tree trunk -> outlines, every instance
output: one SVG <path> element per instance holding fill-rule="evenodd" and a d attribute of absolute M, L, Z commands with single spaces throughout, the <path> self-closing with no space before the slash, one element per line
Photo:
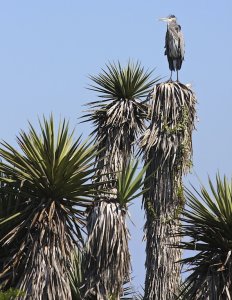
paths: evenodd
<path fill-rule="evenodd" d="M 181 251 L 172 246 L 180 242 L 179 237 L 173 237 L 179 228 L 179 224 L 178 217 L 184 205 L 182 181 L 182 175 L 188 171 L 191 166 L 192 150 L 192 132 L 194 128 L 195 114 L 195 105 L 196 101 L 195 96 L 189 87 L 178 82 L 167 82 L 156 85 L 152 96 L 151 115 L 151 123 L 141 140 L 141 145 L 144 151 L 146 163 L 151 162 L 146 175 L 148 179 L 145 185 L 146 191 L 144 198 L 144 204 L 147 218 L 145 227 L 147 243 L 146 248 L 146 268 L 147 270 L 145 284 L 145 300 L 173 300 L 178 296 L 180 287 L 180 264 L 176 262 L 181 259 Z"/>
<path fill-rule="evenodd" d="M 25 248 L 24 260 L 22 264 L 24 267 L 21 274 L 17 274 L 19 277 L 16 288 L 26 293 L 19 299 L 48 300 L 56 300 L 60 299 L 71 300 L 72 298 L 68 274 L 71 265 L 70 254 L 74 248 L 74 244 L 69 234 L 69 230 L 67 229 L 66 218 L 63 211 L 56 208 L 55 201 L 53 201 L 49 208 L 44 208 L 41 212 L 37 214 L 34 227 L 28 234 L 28 244 Z M 15 254 L 20 256 L 20 253 Z"/>
<path fill-rule="evenodd" d="M 95 203 L 95 204 L 87 221 L 88 239 L 86 246 L 86 254 L 85 277 L 89 279 L 85 282 L 85 292 L 84 299 L 109 300 L 109 299 L 120 300 L 120 294 L 123 293 L 123 285 L 125 281 L 130 281 L 129 272 L 131 269 L 129 249 L 128 246 L 129 232 L 126 225 L 126 211 L 122 209 L 115 199 L 111 199 L 110 198 Z"/>
<path fill-rule="evenodd" d="M 180 283 L 180 264 L 175 262 L 181 258 L 181 250 L 169 246 L 180 242 L 180 238 L 172 235 L 179 229 L 179 222 L 177 218 L 179 211 L 183 204 L 182 199 L 178 199 L 178 195 L 176 195 L 174 187 L 175 185 L 168 169 L 158 172 L 157 176 L 151 180 L 149 184 L 152 188 L 150 189 L 149 196 L 145 202 L 146 216 L 147 214 L 146 231 L 147 240 L 146 251 L 147 255 L 146 260 L 146 267 L 147 271 L 145 285 L 145 295 L 144 299 L 149 300 L 170 300 L 175 299 L 175 295 L 178 295 Z M 156 204 L 153 207 L 152 203 Z"/>

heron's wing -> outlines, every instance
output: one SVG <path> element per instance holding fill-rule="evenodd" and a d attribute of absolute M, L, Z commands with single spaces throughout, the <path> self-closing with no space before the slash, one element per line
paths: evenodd
<path fill-rule="evenodd" d="M 164 49 L 165 47 L 165 53 L 163 54 L 168 55 L 169 51 L 169 41 L 170 39 L 169 34 L 169 30 L 167 30 L 165 38 L 165 44 Z"/>
<path fill-rule="evenodd" d="M 164 45 L 165 50 L 164 55 L 165 55 L 169 56 L 170 54 L 171 49 L 172 51 L 171 47 L 172 49 L 170 42 L 171 41 L 173 40 L 173 33 L 169 30 L 171 29 L 167 29 L 166 35 L 165 38 L 165 47 Z"/>
<path fill-rule="evenodd" d="M 179 41 L 179 48 L 182 61 L 184 59 L 185 49 L 184 37 L 182 32 L 180 30 L 178 34 L 179 38 L 178 37 Z"/>
<path fill-rule="evenodd" d="M 178 33 L 175 28 L 169 27 L 166 34 L 166 52 L 167 56 L 173 59 L 177 59 L 180 55 L 179 50 L 179 37 Z"/>

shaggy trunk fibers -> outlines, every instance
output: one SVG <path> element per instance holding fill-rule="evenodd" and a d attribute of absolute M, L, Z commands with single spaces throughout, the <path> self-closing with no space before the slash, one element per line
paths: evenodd
<path fill-rule="evenodd" d="M 146 267 L 147 271 L 145 284 L 146 288 L 145 299 L 170 300 L 175 299 L 174 295 L 177 295 L 179 291 L 180 281 L 180 263 L 174 263 L 181 258 L 181 252 L 179 249 L 168 247 L 171 245 L 180 243 L 180 238 L 172 235 L 178 230 L 179 224 L 177 217 L 180 208 L 182 204 L 180 199 L 174 194 L 173 185 L 174 185 L 171 172 L 167 169 L 160 172 L 150 182 L 151 188 L 149 192 L 151 200 L 146 199 L 145 208 L 147 217 L 146 228 L 147 245 L 146 248 L 147 255 L 146 260 Z"/>
<path fill-rule="evenodd" d="M 151 164 L 147 172 L 147 176 L 151 176 L 144 186 L 149 189 L 144 198 L 144 203 L 147 219 L 145 227 L 147 243 L 146 248 L 147 255 L 146 260 L 145 300 L 172 300 L 179 293 L 180 281 L 180 264 L 176 262 L 181 259 L 181 251 L 169 246 L 180 242 L 180 238 L 173 235 L 179 228 L 178 217 L 184 204 L 182 181 L 182 176 L 191 167 L 192 147 L 192 130 L 194 129 L 195 111 L 195 106 L 196 100 L 192 91 L 186 86 L 180 83 L 172 82 L 158 84 L 154 87 L 153 100 L 151 107 L 151 124 L 140 141 L 145 153 L 146 163 L 151 161 Z"/>
<path fill-rule="evenodd" d="M 16 273 L 15 274 L 17 285 L 14 286 L 14 282 L 10 285 L 24 292 L 24 296 L 20 296 L 20 299 L 47 300 L 54 300 L 61 299 L 70 300 L 72 299 L 70 286 L 68 276 L 68 271 L 71 265 L 70 254 L 73 250 L 74 244 L 70 236 L 67 228 L 66 219 L 63 215 L 63 211 L 59 211 L 56 206 L 54 200 L 49 207 L 44 209 L 40 212 L 36 213 L 29 232 L 26 235 L 25 242 L 22 243 L 19 251 L 14 255 L 13 259 L 9 264 L 9 269 L 14 268 L 18 270 L 21 264 L 20 272 Z M 6 245 L 8 242 L 6 239 Z"/>
<path fill-rule="evenodd" d="M 127 164 L 133 152 L 133 145 L 139 133 L 143 132 L 144 126 L 144 118 L 147 116 L 146 111 L 146 106 L 133 99 L 118 99 L 107 105 L 102 109 L 96 110 L 92 117 L 96 126 L 96 140 L 99 144 L 99 150 L 101 150 L 97 159 L 96 182 L 101 183 L 100 188 L 108 192 L 108 195 L 100 191 L 93 207 L 89 212 L 87 225 L 88 229 L 88 235 L 86 251 L 86 260 L 85 283 L 83 289 L 84 299 L 90 299 L 109 300 L 111 296 L 116 300 L 120 299 L 123 289 L 123 283 L 130 279 L 131 268 L 130 257 L 128 246 L 129 233 L 126 226 L 126 222 L 127 204 L 119 205 L 117 198 L 117 175 Z M 109 196 L 112 191 L 114 195 Z"/>
<path fill-rule="evenodd" d="M 105 201 L 98 202 L 93 208 L 89 219 L 87 225 L 89 235 L 88 242 L 86 246 L 87 250 L 86 273 L 88 280 L 85 287 L 87 291 L 83 299 L 109 300 L 111 296 L 116 300 L 120 299 L 119 295 L 123 292 L 122 287 L 125 280 L 129 280 L 128 270 L 130 270 L 130 256 L 128 248 L 128 238 L 129 234 L 125 222 L 126 215 L 125 210 L 121 209 L 118 203 L 113 203 L 114 199 L 105 199 Z"/>

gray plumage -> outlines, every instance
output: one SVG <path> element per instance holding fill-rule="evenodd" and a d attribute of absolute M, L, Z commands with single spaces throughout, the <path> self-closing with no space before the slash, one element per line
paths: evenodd
<path fill-rule="evenodd" d="M 169 66 L 170 71 L 171 69 L 171 75 L 170 80 L 172 77 L 172 71 L 177 71 L 177 82 L 178 80 L 178 71 L 181 69 L 182 63 L 184 59 L 184 39 L 183 35 L 181 31 L 181 26 L 177 23 L 176 18 L 174 15 L 170 15 L 169 17 L 160 19 L 161 20 L 167 22 L 167 29 L 165 41 L 165 55 L 167 55 Z"/>

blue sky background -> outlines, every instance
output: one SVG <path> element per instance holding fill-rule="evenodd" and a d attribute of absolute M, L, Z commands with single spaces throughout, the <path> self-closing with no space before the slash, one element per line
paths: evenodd
<path fill-rule="evenodd" d="M 184 33 L 186 46 L 186 54 L 180 75 L 181 83 L 191 83 L 198 99 L 198 117 L 197 130 L 194 134 L 194 166 L 192 174 L 185 179 L 187 185 L 189 181 L 198 186 L 196 175 L 200 177 L 203 183 L 206 183 L 208 174 L 213 177 L 218 170 L 223 174 L 231 176 L 232 162 L 231 158 L 232 148 L 231 120 L 232 106 L 231 56 L 232 52 L 231 25 L 232 2 L 228 0 L 214 1 L 205 0 L 201 1 L 172 0 L 146 1 L 130 0 L 106 1 L 42 0 L 38 1 L 12 0 L 4 1 L 0 0 L 0 118 L 1 138 L 16 146 L 15 135 L 22 129 L 27 129 L 27 119 L 37 125 L 37 116 L 48 115 L 52 111 L 56 118 L 65 117 L 69 119 L 72 126 L 77 126 L 77 135 L 83 133 L 86 137 L 91 130 L 91 126 L 87 124 L 78 125 L 78 118 L 82 113 L 84 103 L 95 100 L 97 95 L 86 89 L 89 82 L 88 74 L 97 74 L 107 61 L 118 60 L 124 65 L 129 58 L 140 61 L 146 68 L 155 69 L 154 76 L 169 76 L 168 64 L 164 55 L 164 41 L 166 26 L 156 19 L 172 14 L 176 15 Z M 141 204 L 139 200 L 131 208 L 132 219 L 137 226 L 130 226 L 132 236 L 131 249 L 136 287 L 144 284 L 144 243 L 142 242 L 144 218 L 144 214 L 140 209 Z"/>

